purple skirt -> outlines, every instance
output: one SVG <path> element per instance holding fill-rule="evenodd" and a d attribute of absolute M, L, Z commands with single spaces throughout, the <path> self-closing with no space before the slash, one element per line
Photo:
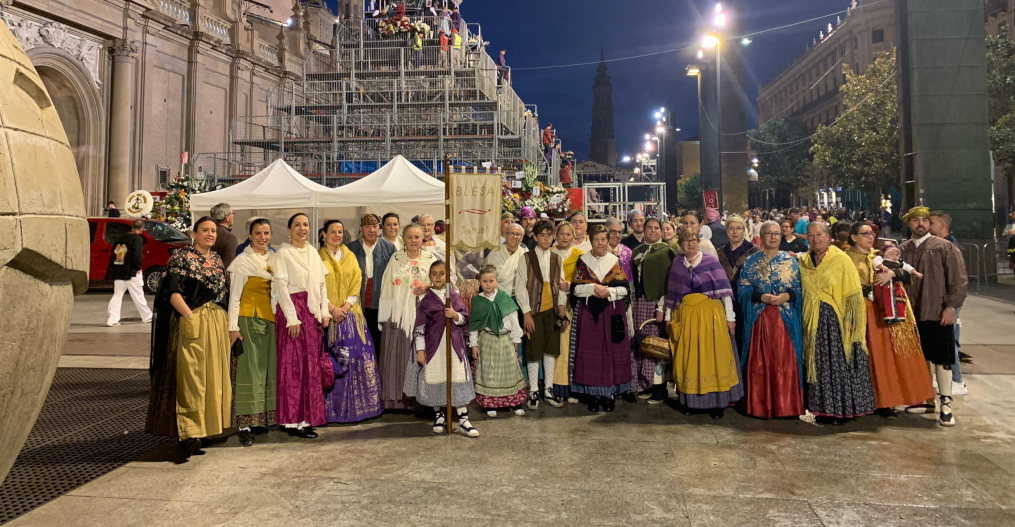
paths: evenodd
<path fill-rule="evenodd" d="M 571 391 L 594 396 L 610 396 L 631 391 L 632 369 L 630 340 L 627 334 L 626 313 L 626 304 L 622 301 L 614 301 L 598 317 L 598 321 L 589 311 L 584 302 L 579 302 L 574 315 L 575 323 L 572 331 L 576 332 L 576 342 L 571 361 L 572 370 Z M 624 333 L 622 341 L 614 342 L 612 338 L 611 321 L 612 316 L 622 316 Z"/>
<path fill-rule="evenodd" d="M 384 409 L 381 397 L 381 381 L 375 357 L 374 345 L 370 334 L 364 326 L 362 339 L 357 326 L 364 321 L 351 312 L 341 323 L 332 323 L 324 337 L 325 349 L 329 354 L 335 367 L 336 379 L 334 387 L 325 397 L 325 409 L 327 422 L 351 423 L 365 420 L 380 415 Z"/>
<path fill-rule="evenodd" d="M 280 306 L 276 310 L 277 378 L 277 420 L 279 424 L 295 424 L 306 422 L 313 426 L 319 426 L 326 423 L 319 359 L 322 349 L 322 335 L 317 319 L 308 308 L 306 291 L 290 295 L 298 318 L 301 324 L 299 333 L 296 338 L 289 338 L 286 318 Z"/>

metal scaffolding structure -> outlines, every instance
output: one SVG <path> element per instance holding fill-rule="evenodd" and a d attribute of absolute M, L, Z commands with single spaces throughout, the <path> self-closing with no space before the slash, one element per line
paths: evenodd
<path fill-rule="evenodd" d="M 228 185 L 247 177 L 280 156 L 307 177 L 329 186 L 339 186 L 375 170 L 399 153 L 426 172 L 441 178 L 444 155 L 451 157 L 453 166 L 479 166 L 488 161 L 506 169 L 520 169 L 523 160 L 538 161 L 544 182 L 557 184 L 556 153 L 548 163 L 540 148 L 540 129 L 535 106 L 526 106 L 511 87 L 510 75 L 501 78 L 493 59 L 487 54 L 479 25 L 461 23 L 461 47 L 442 50 L 437 38 L 439 19 L 417 17 L 432 28 L 419 45 L 408 32 L 382 36 L 377 19 L 352 20 L 336 26 L 332 42 L 310 41 L 301 79 L 285 81 L 269 98 L 270 115 L 237 117 L 230 129 L 231 152 L 201 154 L 201 162 L 216 183 Z"/>

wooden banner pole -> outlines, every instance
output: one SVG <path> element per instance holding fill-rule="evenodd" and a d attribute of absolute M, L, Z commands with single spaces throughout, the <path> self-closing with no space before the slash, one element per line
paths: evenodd
<path fill-rule="evenodd" d="M 451 181 L 450 158 L 446 154 L 444 160 L 445 210 L 445 219 L 446 235 L 445 254 L 446 292 L 446 307 L 451 307 L 451 294 L 452 290 L 451 281 L 452 276 L 451 263 L 451 255 L 453 243 L 452 233 L 453 229 L 451 199 Z M 453 417 L 452 396 L 452 325 L 453 321 L 446 318 L 446 391 L 447 399 L 446 430 L 448 435 L 452 435 L 452 421 Z"/>

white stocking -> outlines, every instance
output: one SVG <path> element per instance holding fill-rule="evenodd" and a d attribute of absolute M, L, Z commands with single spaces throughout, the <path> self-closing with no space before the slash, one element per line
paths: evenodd
<path fill-rule="evenodd" d="M 938 394 L 945 396 L 952 396 L 952 372 L 948 370 L 942 365 L 935 365 L 935 371 L 938 384 Z"/>
<path fill-rule="evenodd" d="M 526 363 L 528 375 L 529 387 L 529 392 L 538 392 L 538 386 L 539 378 L 538 380 L 539 362 L 537 361 L 532 361 Z"/>
<path fill-rule="evenodd" d="M 544 386 L 546 391 L 552 391 L 554 371 L 557 358 L 549 355 L 544 355 L 543 359 L 542 359 L 544 375 Z"/>

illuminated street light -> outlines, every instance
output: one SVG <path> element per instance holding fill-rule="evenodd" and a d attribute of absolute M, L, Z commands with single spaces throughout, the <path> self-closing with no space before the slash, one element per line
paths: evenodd
<path fill-rule="evenodd" d="M 740 42 L 742 46 L 747 46 L 751 44 L 752 42 L 751 38 L 743 37 Z"/>
<path fill-rule="evenodd" d="M 702 44 L 704 48 L 710 49 L 714 48 L 719 45 L 719 37 L 714 34 L 708 34 L 703 37 Z"/>
<path fill-rule="evenodd" d="M 663 134 L 665 131 L 665 127 L 661 126 L 657 126 L 656 130 L 655 130 L 657 134 Z"/>
<path fill-rule="evenodd" d="M 714 27 L 718 28 L 722 28 L 726 26 L 727 20 L 727 16 L 723 13 L 717 13 L 713 19 L 713 23 Z"/>
<path fill-rule="evenodd" d="M 697 57 L 700 61 L 701 60 L 704 58 L 704 51 L 701 49 L 700 48 L 697 52 Z"/>
<path fill-rule="evenodd" d="M 685 71 L 688 76 L 699 76 L 701 72 L 700 67 L 695 65 L 691 65 L 687 66 Z"/>
<path fill-rule="evenodd" d="M 622 163 L 628 163 L 631 161 L 631 157 L 628 155 L 626 155 L 622 157 Z"/>

